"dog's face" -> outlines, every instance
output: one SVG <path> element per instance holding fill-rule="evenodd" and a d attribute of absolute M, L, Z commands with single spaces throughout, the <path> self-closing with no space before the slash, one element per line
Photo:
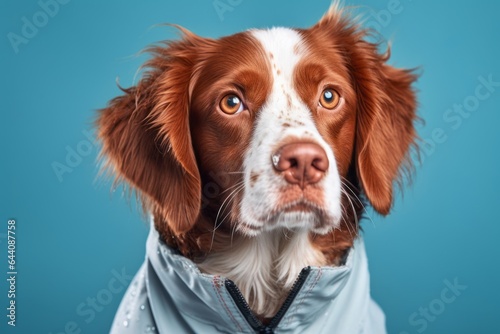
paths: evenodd
<path fill-rule="evenodd" d="M 227 199 L 229 210 L 238 231 L 252 236 L 276 228 L 303 228 L 323 234 L 338 226 L 341 216 L 341 177 L 346 175 L 352 154 L 356 121 L 355 95 L 349 72 L 338 52 L 328 52 L 317 36 L 307 36 L 308 32 L 282 28 L 268 30 L 256 30 L 227 37 L 217 43 L 204 60 L 193 87 L 191 98 L 191 133 L 200 172 L 205 175 L 211 171 L 223 172 L 232 176 L 222 200 Z"/>
<path fill-rule="evenodd" d="M 151 69 L 138 85 L 127 90 L 102 111 L 98 121 L 99 135 L 103 142 L 103 152 L 117 175 L 139 190 L 148 208 L 168 223 L 167 228 L 178 236 L 187 232 L 202 221 L 213 227 L 225 226 L 247 236 L 255 236 L 277 228 L 307 230 L 316 234 L 324 235 L 339 227 L 345 217 L 350 193 L 359 194 L 354 188 L 361 187 L 366 198 L 379 213 L 388 214 L 392 204 L 392 186 L 407 161 L 408 149 L 414 141 L 415 98 L 411 85 L 416 77 L 409 71 L 396 69 L 384 63 L 388 57 L 377 53 L 377 46 L 364 40 L 365 33 L 340 15 L 333 8 L 314 26 L 305 30 L 280 28 L 248 31 L 216 40 L 202 38 L 185 31 L 182 40 L 151 49 L 155 57 L 148 63 Z"/>

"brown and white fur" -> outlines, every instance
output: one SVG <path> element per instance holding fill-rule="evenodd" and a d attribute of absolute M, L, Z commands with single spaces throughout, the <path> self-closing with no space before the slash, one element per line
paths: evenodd
<path fill-rule="evenodd" d="M 393 199 L 393 185 L 410 166 L 409 150 L 417 138 L 414 128 L 416 101 L 411 85 L 417 77 L 409 70 L 397 69 L 387 64 L 389 53 L 379 54 L 377 45 L 366 41 L 367 32 L 349 18 L 335 3 L 321 20 L 309 29 L 274 28 L 265 30 L 251 30 L 218 39 L 202 38 L 182 28 L 182 39 L 150 48 L 153 57 L 146 64 L 149 69 L 137 85 L 127 89 L 100 112 L 96 124 L 107 164 L 119 181 L 125 181 L 137 191 L 147 211 L 152 213 L 156 228 L 166 243 L 197 263 L 202 271 L 227 277 L 237 284 L 254 312 L 264 318 L 274 316 L 303 266 L 338 266 L 358 235 L 364 198 L 382 215 L 389 214 Z M 297 154 L 315 154 L 305 167 L 297 167 L 295 158 L 284 158 L 283 150 L 297 144 Z M 237 112 L 226 114 L 220 105 L 228 95 L 237 97 L 241 103 Z M 320 101 L 326 89 L 338 94 L 338 105 L 326 109 Z"/>

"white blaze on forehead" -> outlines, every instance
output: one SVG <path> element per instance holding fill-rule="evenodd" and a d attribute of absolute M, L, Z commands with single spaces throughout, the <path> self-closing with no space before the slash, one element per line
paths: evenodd
<path fill-rule="evenodd" d="M 298 120 L 300 113 L 291 114 L 292 110 L 290 110 L 294 103 L 296 107 L 301 101 L 293 87 L 293 77 L 296 66 L 305 55 L 302 38 L 295 30 L 284 28 L 273 28 L 268 30 L 256 30 L 252 31 L 252 35 L 262 44 L 269 62 L 273 80 L 272 91 L 267 101 L 267 107 L 274 109 L 270 111 L 276 116 L 286 117 L 290 120 L 294 118 Z"/>
<path fill-rule="evenodd" d="M 287 83 L 290 85 L 292 81 L 293 72 L 297 63 L 299 62 L 303 53 L 303 44 L 301 36 L 294 30 L 287 28 L 274 28 L 267 30 L 254 30 L 250 33 L 262 44 L 272 68 L 275 87 L 278 81 Z M 280 75 L 283 78 L 279 79 Z M 277 73 L 279 69 L 280 74 Z"/>
<path fill-rule="evenodd" d="M 340 182 L 332 150 L 319 134 L 310 110 L 306 104 L 301 100 L 294 87 L 294 72 L 297 65 L 307 54 L 307 50 L 301 37 L 297 31 L 286 28 L 274 28 L 267 30 L 254 30 L 250 32 L 261 44 L 270 66 L 273 82 L 271 91 L 263 107 L 257 111 L 258 115 L 254 124 L 255 128 L 252 139 L 244 160 L 244 192 L 241 204 L 241 222 L 245 225 L 249 225 L 255 228 L 265 228 L 273 225 L 267 219 L 274 219 L 274 227 L 278 226 L 287 227 L 311 227 L 314 214 L 310 213 L 296 213 L 273 218 L 269 216 L 277 207 L 281 190 L 288 185 L 282 177 L 274 172 L 272 165 L 272 155 L 282 141 L 287 138 L 294 138 L 319 144 L 325 151 L 330 162 L 330 167 L 321 183 L 325 197 L 323 203 L 327 212 L 340 219 Z"/>
<path fill-rule="evenodd" d="M 273 80 L 272 90 L 266 101 L 265 105 L 260 109 L 256 127 L 256 132 L 254 138 L 260 137 L 270 145 L 278 142 L 268 142 L 265 138 L 283 139 L 284 136 L 296 135 L 303 138 L 305 129 L 314 130 L 316 128 L 308 107 L 302 101 L 295 90 L 293 80 L 295 68 L 302 58 L 306 56 L 301 36 L 294 30 L 286 28 L 273 28 L 268 30 L 255 30 L 250 33 L 259 41 L 265 51 L 265 55 L 268 59 Z M 274 134 L 269 134 L 264 130 L 274 131 Z M 307 135 L 311 135 L 309 130 Z"/>

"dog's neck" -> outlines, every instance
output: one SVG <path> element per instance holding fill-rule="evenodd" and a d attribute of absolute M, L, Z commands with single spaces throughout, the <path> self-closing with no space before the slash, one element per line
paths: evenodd
<path fill-rule="evenodd" d="M 240 290 L 254 312 L 262 317 L 272 317 L 278 310 L 302 269 L 307 266 L 319 266 L 326 265 L 327 261 L 323 253 L 312 246 L 310 240 L 309 232 L 305 230 L 294 231 L 277 229 L 252 238 L 242 238 L 234 242 L 226 248 L 210 254 L 198 263 L 201 270 L 207 273 L 221 275 L 233 280 Z"/>
<path fill-rule="evenodd" d="M 315 235 L 306 230 L 289 230 L 277 229 L 269 232 L 265 232 L 255 237 L 246 237 L 241 235 L 228 233 L 222 226 L 214 235 L 213 227 L 208 220 L 202 220 L 188 233 L 176 236 L 159 216 L 154 218 L 156 230 L 160 233 L 162 240 L 169 246 L 195 262 L 203 272 L 229 278 L 238 286 L 253 312 L 261 318 L 268 318 L 274 316 L 282 304 L 302 269 L 308 266 L 336 266 L 341 264 L 358 233 L 357 221 L 359 217 L 356 213 L 356 219 L 349 217 L 343 219 L 340 228 L 334 230 L 326 235 Z"/>

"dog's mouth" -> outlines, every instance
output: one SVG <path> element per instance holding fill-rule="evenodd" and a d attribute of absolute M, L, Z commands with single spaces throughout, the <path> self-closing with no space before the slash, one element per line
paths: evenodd
<path fill-rule="evenodd" d="M 248 236 L 255 236 L 265 231 L 270 231 L 278 229 L 297 230 L 308 230 L 314 233 L 321 234 L 325 234 L 332 230 L 337 225 L 339 218 L 332 215 L 322 206 L 314 202 L 302 198 L 300 199 L 286 203 L 282 203 L 269 212 L 251 217 L 246 217 L 245 221 L 240 221 L 237 230 L 241 233 Z"/>
<path fill-rule="evenodd" d="M 267 225 L 267 229 L 271 229 L 283 227 L 284 228 L 293 229 L 297 228 L 310 230 L 313 232 L 323 234 L 328 232 L 334 225 L 335 220 L 323 206 L 306 199 L 302 199 L 285 204 L 275 209 L 271 214 L 272 218 Z"/>
<path fill-rule="evenodd" d="M 271 211 L 270 216 L 273 217 L 277 217 L 281 215 L 290 214 L 304 214 L 319 213 L 324 212 L 324 208 L 319 205 L 303 198 L 292 202 L 282 204 L 278 206 L 278 207 Z"/>
<path fill-rule="evenodd" d="M 300 212 L 304 213 L 313 211 L 317 208 L 316 207 L 304 201 L 301 201 L 296 203 L 292 203 L 292 204 L 287 206 L 281 210 L 280 209 L 281 213 Z"/>

